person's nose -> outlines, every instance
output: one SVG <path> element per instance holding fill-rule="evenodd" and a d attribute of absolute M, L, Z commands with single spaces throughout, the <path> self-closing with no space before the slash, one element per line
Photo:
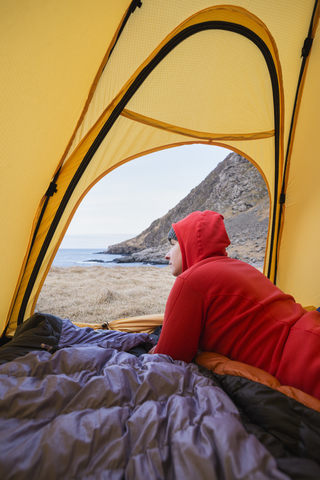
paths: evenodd
<path fill-rule="evenodd" d="M 170 260 L 170 253 L 171 249 L 170 249 L 165 256 L 165 259 Z"/>

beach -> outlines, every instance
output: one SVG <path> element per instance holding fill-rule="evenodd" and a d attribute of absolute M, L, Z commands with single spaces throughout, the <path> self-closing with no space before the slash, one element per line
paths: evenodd
<path fill-rule="evenodd" d="M 118 266 L 111 268 L 100 266 L 84 267 L 77 266 L 68 268 L 56 267 L 51 267 L 39 296 L 35 311 L 53 314 L 63 319 L 67 318 L 74 322 L 81 323 L 98 324 L 121 318 L 133 316 L 164 313 L 166 301 L 175 279 L 172 275 L 169 267 L 159 268 L 151 266 L 137 267 L 128 267 Z"/>

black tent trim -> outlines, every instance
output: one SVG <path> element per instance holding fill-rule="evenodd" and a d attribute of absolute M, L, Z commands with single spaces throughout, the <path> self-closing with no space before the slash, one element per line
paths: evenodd
<path fill-rule="evenodd" d="M 130 17 L 135 11 L 137 7 L 140 8 L 141 8 L 142 4 L 142 1 L 138 0 L 133 0 L 130 5 L 129 7 L 126 15 L 121 26 L 114 44 L 110 52 L 108 59 L 108 61 L 120 37 L 122 32 L 126 25 Z"/>
<path fill-rule="evenodd" d="M 261 38 L 253 31 L 241 25 L 235 23 L 220 21 L 209 21 L 200 23 L 187 27 L 170 40 L 162 48 L 149 63 L 139 74 L 115 108 L 106 122 L 101 129 L 79 166 L 67 189 L 54 217 L 40 251 L 29 279 L 19 312 L 17 323 L 19 325 L 23 322 L 26 308 L 35 282 L 47 250 L 66 207 L 78 183 L 82 176 L 102 142 L 129 101 L 148 76 L 161 61 L 177 46 L 184 40 L 197 33 L 207 30 L 223 30 L 242 35 L 252 41 L 260 50 L 266 62 L 269 71 L 273 93 L 274 111 L 275 147 L 275 176 L 274 203 L 272 227 L 270 251 L 272 252 L 276 227 L 275 223 L 276 217 L 279 168 L 279 142 L 280 120 L 280 96 L 278 78 L 273 58 L 267 46 Z M 271 252 L 270 254 L 268 277 L 270 274 L 271 264 Z"/>

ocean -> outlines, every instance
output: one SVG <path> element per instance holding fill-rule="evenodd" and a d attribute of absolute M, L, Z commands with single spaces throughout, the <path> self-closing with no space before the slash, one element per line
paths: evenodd
<path fill-rule="evenodd" d="M 127 267 L 148 266 L 148 264 L 140 263 L 123 263 L 119 264 L 112 261 L 122 256 L 120 255 L 103 254 L 99 253 L 104 249 L 84 248 L 60 248 L 58 251 L 52 264 L 52 266 L 59 267 L 65 267 L 78 266 L 85 267 L 96 266 L 109 267 L 122 266 Z M 160 268 L 162 268 L 166 265 L 155 265 Z"/>
<path fill-rule="evenodd" d="M 145 266 L 148 264 L 140 263 L 123 263 L 119 264 L 112 261 L 122 256 L 120 255 L 102 254 L 99 252 L 107 251 L 108 246 L 117 244 L 135 236 L 134 234 L 113 234 L 77 235 L 67 234 L 64 238 L 52 264 L 54 267 L 65 267 L 78 266 L 87 267 L 99 265 L 105 267 L 110 267 L 121 266 L 130 267 Z M 159 265 L 159 267 L 163 267 L 165 265 Z"/>

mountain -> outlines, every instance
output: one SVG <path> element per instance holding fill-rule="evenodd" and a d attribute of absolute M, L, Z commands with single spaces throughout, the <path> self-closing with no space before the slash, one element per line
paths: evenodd
<path fill-rule="evenodd" d="M 136 237 L 113 246 L 108 247 L 108 253 L 127 255 L 122 261 L 145 261 L 153 263 L 166 263 L 163 257 L 168 248 L 167 234 L 172 224 L 194 211 L 214 210 L 224 215 L 226 228 L 232 244 L 228 249 L 228 255 L 260 266 L 263 262 L 269 217 L 269 198 L 266 185 L 258 170 L 248 160 L 236 153 L 230 153 L 207 177 L 173 208 L 164 216 L 156 220 L 145 230 Z"/>

